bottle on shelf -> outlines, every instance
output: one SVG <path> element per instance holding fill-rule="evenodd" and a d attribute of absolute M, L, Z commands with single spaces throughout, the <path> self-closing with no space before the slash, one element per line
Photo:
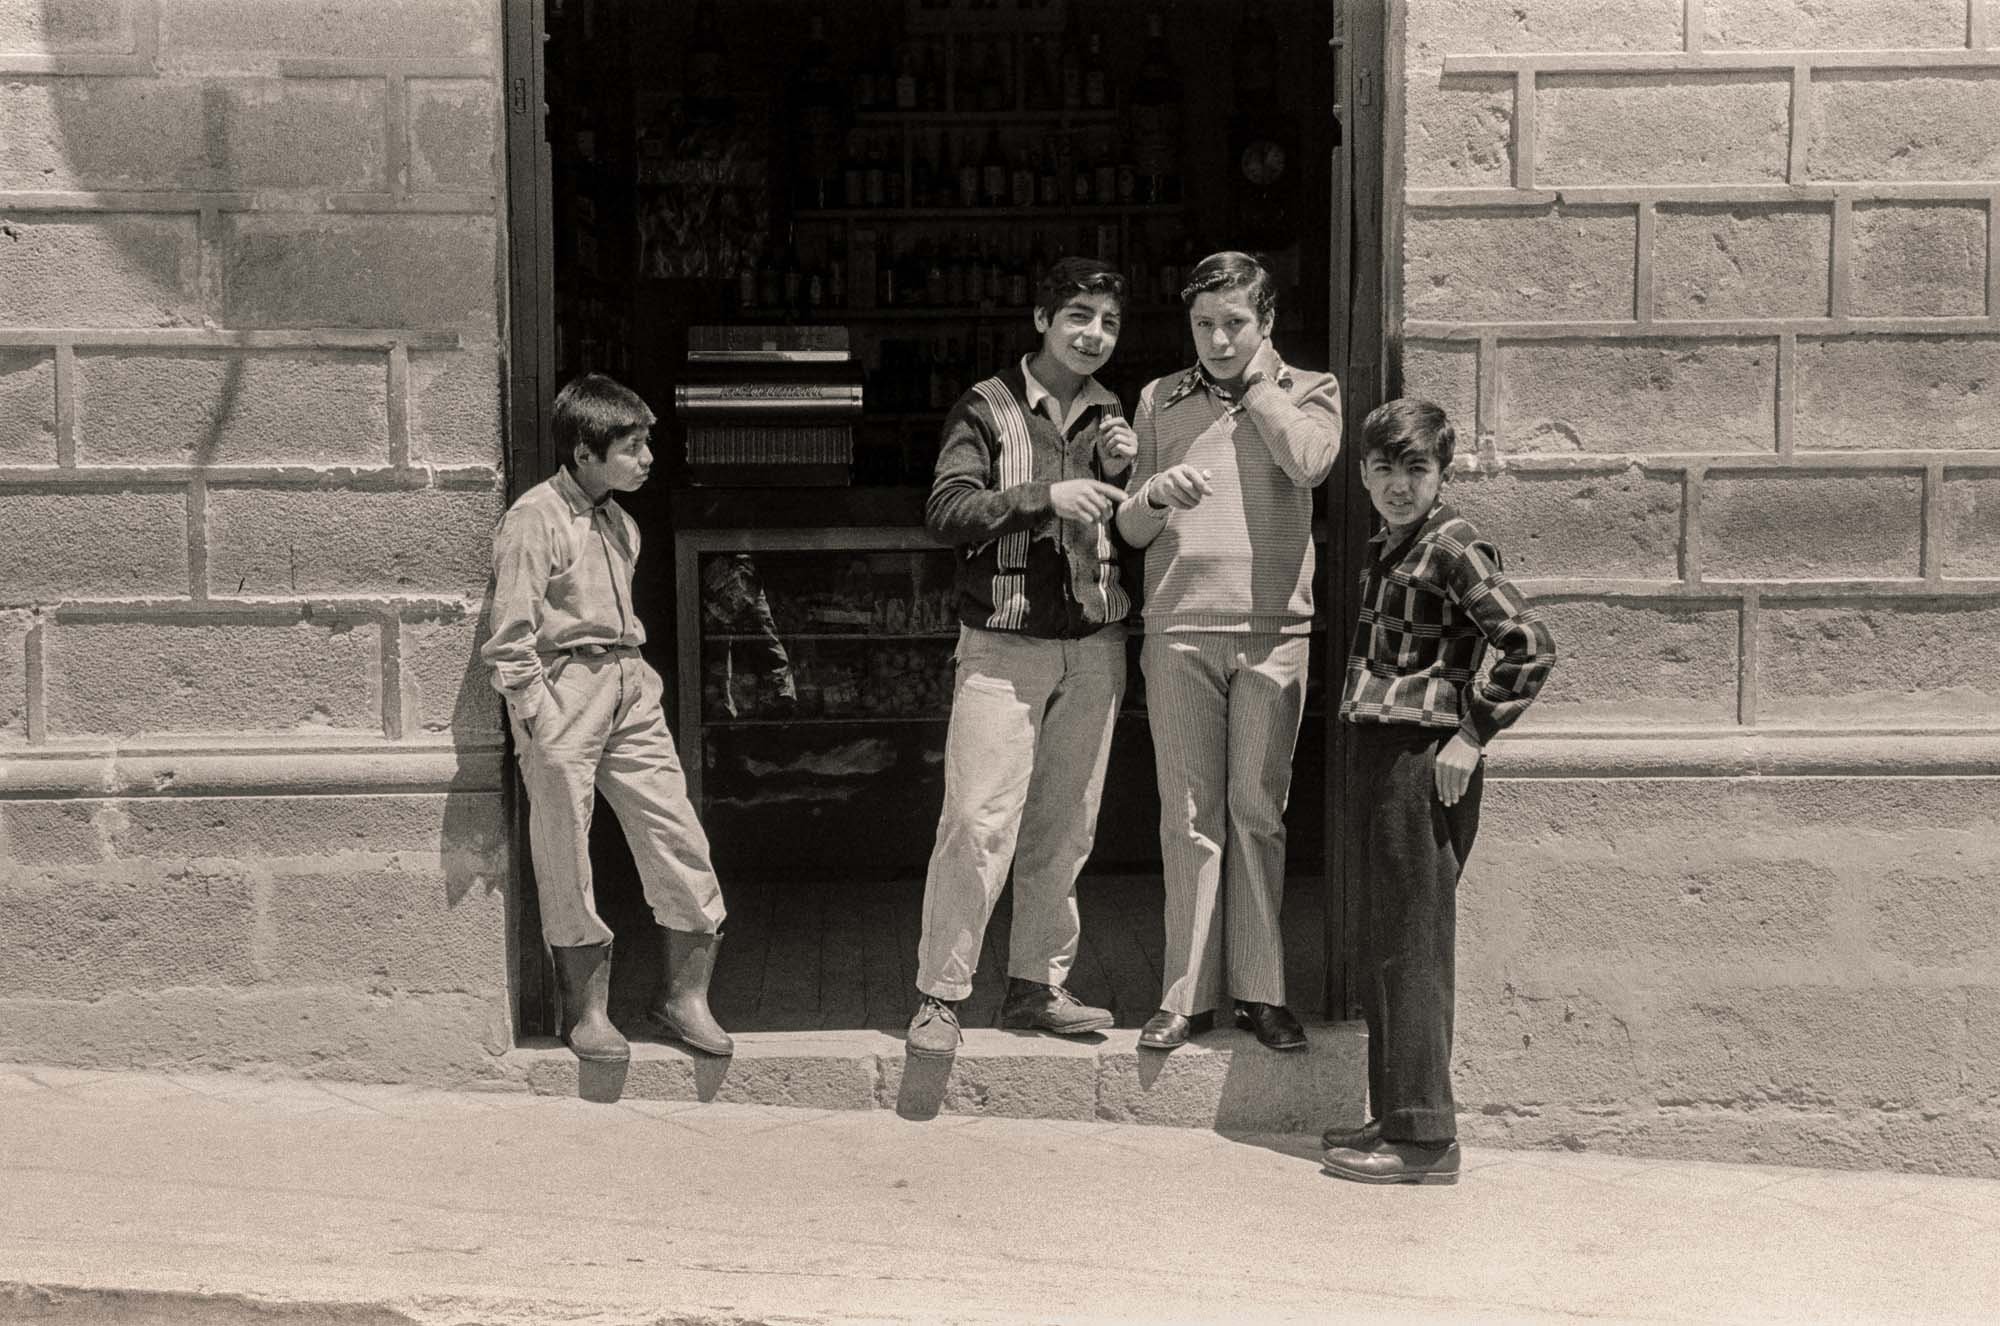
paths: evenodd
<path fill-rule="evenodd" d="M 906 191 L 903 164 L 900 159 L 899 144 L 892 139 L 888 147 L 889 154 L 885 163 L 884 180 L 884 206 L 893 209 L 902 208 L 906 203 Z"/>
<path fill-rule="evenodd" d="M 949 408 L 965 390 L 964 367 L 960 343 L 956 337 L 951 337 L 947 339 L 944 361 L 945 376 L 942 408 Z"/>
<path fill-rule="evenodd" d="M 990 253 L 984 284 L 982 308 L 992 308 L 1000 305 L 1007 295 L 1007 270 L 997 243 Z"/>
<path fill-rule="evenodd" d="M 893 101 L 895 109 L 902 111 L 913 111 L 919 108 L 919 88 L 918 47 L 915 42 L 906 39 L 898 44 L 895 59 L 895 76 L 893 84 Z"/>
<path fill-rule="evenodd" d="M 1027 148 L 1022 146 L 1016 149 L 1010 177 L 1009 204 L 1016 209 L 1025 209 L 1033 207 L 1036 201 L 1036 172 Z"/>
<path fill-rule="evenodd" d="M 981 110 L 992 112 L 1014 109 L 1017 104 L 1016 84 L 1013 55 L 1014 48 L 1011 39 L 1002 38 L 992 43 L 987 80 L 981 84 Z"/>
<path fill-rule="evenodd" d="M 794 148 L 796 152 L 794 204 L 803 209 L 819 209 L 834 205 L 840 180 L 841 121 L 846 117 L 826 36 L 824 15 L 816 6 L 809 18 L 808 38 L 802 62 L 791 79 Z"/>
<path fill-rule="evenodd" d="M 981 239 L 975 240 L 969 235 L 966 250 L 965 296 L 964 305 L 968 307 L 980 307 L 986 302 L 986 256 L 985 241 Z"/>
<path fill-rule="evenodd" d="M 935 111 L 943 109 L 950 55 L 943 40 L 934 40 L 924 45 L 922 62 L 923 72 L 919 102 L 920 110 Z"/>
<path fill-rule="evenodd" d="M 1036 32 L 1029 37 L 1023 56 L 1023 95 L 1026 108 L 1033 111 L 1054 110 L 1060 99 L 1060 75 L 1053 62 L 1053 53 L 1048 35 Z"/>
<path fill-rule="evenodd" d="M 866 206 L 866 184 L 865 137 L 863 131 L 857 128 L 849 128 L 846 134 L 842 165 L 842 191 L 843 207 L 858 208 Z"/>
<path fill-rule="evenodd" d="M 965 256 L 958 239 L 946 238 L 943 262 L 945 284 L 944 305 L 953 308 L 962 308 L 965 304 Z"/>
<path fill-rule="evenodd" d="M 1100 206 L 1109 206 L 1118 202 L 1118 159 L 1112 136 L 1107 132 L 1097 136 L 1091 171 L 1091 201 Z"/>
<path fill-rule="evenodd" d="M 1035 184 L 1035 201 L 1038 206 L 1046 208 L 1061 206 L 1063 190 L 1060 163 L 1055 139 L 1053 135 L 1043 137 Z"/>
<path fill-rule="evenodd" d="M 925 264 L 925 303 L 934 306 L 943 306 L 948 303 L 947 277 L 943 257 L 929 239 L 920 242 Z"/>
<path fill-rule="evenodd" d="M 1021 308 L 1027 305 L 1029 298 L 1029 279 L 1024 237 L 1017 231 L 1014 236 L 1015 248 L 1007 265 L 1006 305 L 1011 308 Z"/>
<path fill-rule="evenodd" d="M 759 263 L 757 278 L 757 303 L 761 309 L 774 310 L 781 306 L 783 293 L 782 272 L 778 256 L 773 247 L 767 247 Z"/>
<path fill-rule="evenodd" d="M 1061 107 L 1066 110 L 1080 110 L 1084 104 L 1084 77 L 1080 30 L 1077 24 L 1076 10 L 1072 8 L 1069 28 L 1059 39 L 1060 50 L 1058 59 L 1059 93 Z"/>
<path fill-rule="evenodd" d="M 886 172 L 886 145 L 884 139 L 877 135 L 869 135 L 865 173 L 865 206 L 875 208 L 886 207 L 887 199 Z"/>
<path fill-rule="evenodd" d="M 1008 163 L 1000 142 L 998 127 L 989 129 L 985 149 L 980 161 L 981 177 L 980 206 L 999 207 L 1006 205 L 1010 187 Z"/>
<path fill-rule="evenodd" d="M 982 184 L 980 164 L 971 147 L 969 140 L 961 136 L 958 140 L 957 205 L 961 207 L 978 207 Z"/>
<path fill-rule="evenodd" d="M 785 248 L 780 258 L 780 303 L 787 314 L 795 314 L 801 308 L 804 285 L 804 269 L 796 243 L 795 228 L 787 225 Z"/>
<path fill-rule="evenodd" d="M 919 208 L 937 207 L 936 195 L 937 155 L 938 132 L 932 129 L 918 141 L 911 154 L 911 176 L 908 201 L 909 206 Z"/>
<path fill-rule="evenodd" d="M 1182 86 L 1174 68 L 1164 34 L 1164 17 L 1156 12 L 1147 15 L 1147 36 L 1140 72 L 1131 89 L 1130 108 L 1132 151 L 1136 173 L 1136 201 L 1144 203 L 1178 203 L 1180 187 L 1177 165 L 1180 153 Z"/>
<path fill-rule="evenodd" d="M 1102 34 L 1093 29 L 1087 37 L 1082 75 L 1083 105 L 1085 109 L 1104 109 L 1111 105 L 1109 74 L 1105 61 Z"/>

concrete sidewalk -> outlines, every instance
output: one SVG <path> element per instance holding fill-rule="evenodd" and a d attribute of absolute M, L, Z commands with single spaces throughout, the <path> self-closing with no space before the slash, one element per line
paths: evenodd
<path fill-rule="evenodd" d="M 1458 1188 L 1372 1189 L 1323 1177 L 1310 1140 L 1116 1123 L 943 1115 L 916 1122 L 888 1110 L 817 1110 L 646 1100 L 601 1104 L 555 1096 L 0 1066 L 0 1321 L 394 1326 L 403 1323 L 1462 1321 L 1976 1321 L 2000 1319 L 2000 1182 L 1478 1150 Z"/>

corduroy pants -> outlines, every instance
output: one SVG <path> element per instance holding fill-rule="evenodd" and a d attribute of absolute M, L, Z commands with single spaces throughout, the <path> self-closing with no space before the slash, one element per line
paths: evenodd
<path fill-rule="evenodd" d="M 1456 1138 L 1455 1103 L 1450 1080 L 1455 990 L 1455 909 L 1458 878 L 1476 837 L 1483 789 L 1483 762 L 1456 805 L 1446 808 L 1435 789 L 1434 757 L 1453 733 L 1410 725 L 1355 724 L 1357 785 L 1363 800 L 1367 929 L 1362 950 L 1362 996 L 1368 1031 L 1368 1079 L 1371 1114 L 1382 1121 L 1383 1137 L 1396 1141 L 1438 1142 Z"/>
<path fill-rule="evenodd" d="M 1214 1009 L 1225 992 L 1235 998 L 1273 1004 L 1285 1003 L 1283 941 L 1279 922 L 1285 882 L 1285 824 L 1294 750 L 1303 711 L 1310 640 L 1304 635 L 1148 632 L 1142 645 L 1142 658 L 1161 807 L 1160 833 L 1165 895 L 1162 1008 L 1188 1016 Z"/>

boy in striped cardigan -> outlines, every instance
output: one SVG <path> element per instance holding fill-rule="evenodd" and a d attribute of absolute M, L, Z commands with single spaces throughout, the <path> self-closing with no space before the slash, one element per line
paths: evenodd
<path fill-rule="evenodd" d="M 1064 985 L 1081 938 L 1074 883 L 1092 847 L 1114 721 L 1126 687 L 1125 620 L 1131 606 L 1107 527 L 1138 444 L 1117 398 L 1094 379 L 1117 344 L 1126 287 L 1123 277 L 1101 261 L 1066 257 L 1039 281 L 1034 319 L 1040 348 L 964 393 L 947 417 L 925 520 L 932 535 L 957 549 L 957 611 L 961 627 L 945 763 L 944 805 L 926 880 L 917 982 L 921 1000 L 906 1037 L 910 1054 L 953 1055 L 961 1042 L 956 1003 L 968 995 L 991 912 L 1013 869 L 1014 903 L 1003 1026 L 1079 1036 L 1112 1026 L 1110 1012 L 1082 1004 Z"/>
<path fill-rule="evenodd" d="M 1306 1035 L 1286 1005 L 1280 911 L 1285 880 L 1285 811 L 1305 692 L 1313 603 L 1312 490 L 1330 474 L 1342 436 L 1339 389 L 1333 376 L 1286 365 L 1270 340 L 1277 294 L 1270 273 L 1249 254 L 1221 251 L 1197 263 L 1182 294 L 1199 359 L 1194 368 L 1153 381 L 1142 390 L 1134 420 L 1138 443 L 1131 496 L 1115 520 L 1121 539 L 1146 550 L 1143 663 L 1160 798 L 1165 897 L 1164 989 L 1160 1009 L 1141 1032 L 1142 1047 L 1171 1050 L 1210 1025 L 1220 999 L 1232 997 L 1234 1019 L 1274 1050 L 1304 1050 Z"/>

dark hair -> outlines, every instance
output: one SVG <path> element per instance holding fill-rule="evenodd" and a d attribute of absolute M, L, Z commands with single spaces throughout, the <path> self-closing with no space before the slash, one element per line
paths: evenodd
<path fill-rule="evenodd" d="M 1086 294 L 1110 294 L 1118 300 L 1122 311 L 1127 295 L 1127 279 L 1109 264 L 1097 259 L 1072 256 L 1058 259 L 1045 270 L 1036 285 L 1036 310 L 1052 321 L 1058 311 L 1074 297 Z"/>
<path fill-rule="evenodd" d="M 1393 462 L 1414 449 L 1428 454 L 1442 471 L 1449 468 L 1455 453 L 1456 437 L 1455 430 L 1444 410 L 1432 400 L 1416 397 L 1400 397 L 1378 406 L 1366 417 L 1362 429 L 1362 459 L 1381 453 Z"/>
<path fill-rule="evenodd" d="M 564 468 L 573 468 L 575 449 L 581 443 L 600 461 L 617 439 L 635 429 L 651 428 L 657 418 L 638 394 L 604 374 L 589 372 L 573 379 L 560 390 L 554 403 L 550 427 Z"/>
<path fill-rule="evenodd" d="M 1191 306 L 1200 294 L 1212 291 L 1245 289 L 1260 321 L 1275 311 L 1277 295 L 1275 281 L 1266 266 L 1254 256 L 1240 251 L 1221 251 L 1204 258 L 1193 268 L 1180 294 L 1184 306 Z"/>

